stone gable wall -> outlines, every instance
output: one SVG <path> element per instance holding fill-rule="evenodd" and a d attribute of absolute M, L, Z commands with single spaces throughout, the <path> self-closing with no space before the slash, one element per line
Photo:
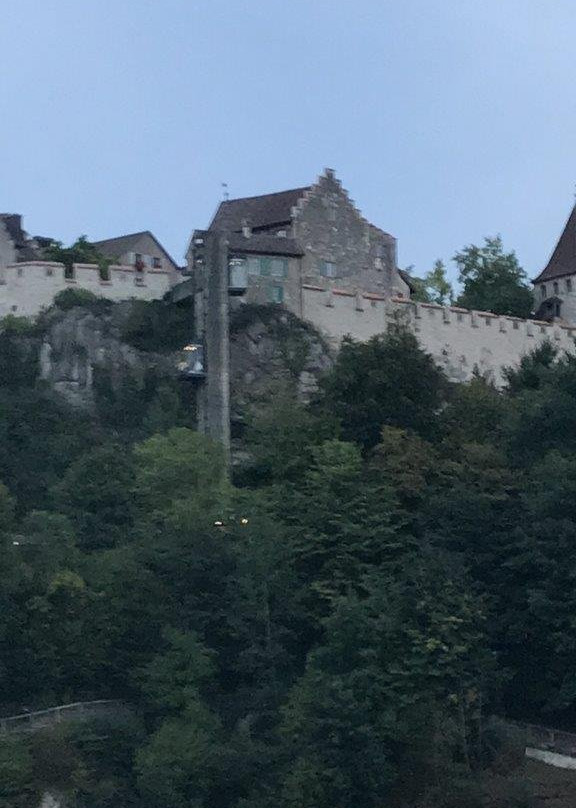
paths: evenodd
<path fill-rule="evenodd" d="M 302 278 L 304 283 L 315 283 L 328 280 L 319 272 L 319 262 L 324 261 L 333 262 L 338 270 L 334 282 L 341 287 L 348 288 L 353 286 L 387 293 L 408 294 L 407 286 L 398 274 L 396 267 L 396 239 L 373 226 L 363 217 L 331 171 L 327 171 L 310 190 L 306 192 L 293 211 L 293 236 L 302 246 L 305 252 L 302 262 Z"/>

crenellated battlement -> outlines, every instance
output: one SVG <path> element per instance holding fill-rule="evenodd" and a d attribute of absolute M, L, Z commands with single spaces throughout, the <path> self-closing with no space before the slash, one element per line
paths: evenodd
<path fill-rule="evenodd" d="M 453 381 L 464 381 L 470 378 L 476 369 L 491 378 L 498 384 L 503 383 L 502 368 L 517 365 L 521 358 L 543 342 L 550 341 L 562 351 L 575 352 L 576 327 L 533 319 L 524 319 L 449 306 L 418 302 L 398 297 L 388 298 L 379 294 L 308 285 L 303 287 L 302 309 L 304 318 L 311 321 L 327 335 L 336 345 L 347 335 L 362 341 L 380 333 L 385 333 L 392 326 L 401 323 L 408 327 L 418 338 L 424 349 L 431 353 Z"/>
<path fill-rule="evenodd" d="M 96 295 L 116 301 L 133 298 L 149 300 L 161 298 L 171 287 L 172 281 L 169 269 L 146 267 L 141 269 L 127 265 L 112 265 L 106 268 L 91 264 L 75 264 L 70 269 L 60 263 L 47 261 L 31 261 L 0 268 L 0 317 L 9 314 L 20 316 L 36 316 L 41 310 L 50 306 L 58 293 L 69 288 L 81 288 L 92 292 Z"/>

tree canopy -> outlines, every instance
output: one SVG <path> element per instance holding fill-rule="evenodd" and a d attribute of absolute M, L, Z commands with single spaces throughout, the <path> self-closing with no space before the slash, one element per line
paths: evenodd
<path fill-rule="evenodd" d="M 505 253 L 501 236 L 485 238 L 482 246 L 468 245 L 453 257 L 458 269 L 458 279 L 463 288 L 457 300 L 457 305 L 467 308 L 526 318 L 530 316 L 533 308 L 533 298 L 526 274 L 520 265 L 514 252 Z"/>
<path fill-rule="evenodd" d="M 34 735 L 4 735 L 0 751 L 0 806 L 29 806 L 47 789 L 62 795 L 71 808 L 185 808 L 382 808 L 493 808 L 530 806 L 530 786 L 520 768 L 524 749 L 516 731 L 497 716 L 576 729 L 574 586 L 576 570 L 576 361 L 545 345 L 508 370 L 506 387 L 499 391 L 480 377 L 452 386 L 413 338 L 399 327 L 364 344 L 347 341 L 309 406 L 285 394 L 253 413 L 241 446 L 245 460 L 225 476 L 222 449 L 184 424 L 176 390 L 163 376 L 119 391 L 100 379 L 92 419 L 83 419 L 41 387 L 25 361 L 26 349 L 15 333 L 0 335 L 0 366 L 14 369 L 0 378 L 0 532 L 3 574 L 0 578 L 0 682 L 4 715 L 82 700 L 120 698 L 134 706 L 136 718 L 121 725 L 66 725 Z"/>

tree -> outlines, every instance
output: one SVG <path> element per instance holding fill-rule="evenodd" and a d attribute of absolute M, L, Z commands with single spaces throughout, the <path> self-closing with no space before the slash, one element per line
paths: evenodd
<path fill-rule="evenodd" d="M 105 257 L 94 244 L 90 243 L 85 235 L 81 235 L 70 247 L 64 247 L 61 241 L 54 241 L 48 247 L 44 248 L 44 256 L 46 260 L 63 263 L 68 274 L 72 272 L 74 264 L 95 264 L 99 266 L 102 279 L 109 280 L 109 268 L 113 261 Z"/>
<path fill-rule="evenodd" d="M 393 802 L 395 787 L 406 776 L 402 763 L 411 756 L 410 779 L 426 790 L 431 760 L 440 757 L 437 728 L 455 728 L 442 766 L 431 772 L 430 780 L 438 780 L 454 772 L 457 759 L 463 761 L 462 771 L 469 774 L 473 763 L 473 747 L 484 682 L 491 668 L 490 654 L 485 653 L 481 610 L 475 598 L 436 561 L 415 554 L 400 575 L 373 572 L 368 597 L 361 599 L 351 596 L 341 598 L 325 624 L 325 640 L 310 653 L 305 672 L 290 694 L 284 713 L 283 733 L 293 756 L 284 779 L 281 806 L 309 808 L 353 808 L 360 805 L 375 808 Z M 417 745 L 420 755 L 412 753 Z"/>
<path fill-rule="evenodd" d="M 527 277 L 514 252 L 504 253 L 501 236 L 484 238 L 484 246 L 469 245 L 455 255 L 453 259 L 457 265 L 459 272 L 458 281 L 463 284 L 463 290 L 457 301 L 458 305 L 467 308 L 526 318 L 530 316 L 533 306 L 532 293 L 527 283 Z"/>
<path fill-rule="evenodd" d="M 333 369 L 321 380 L 319 401 L 320 411 L 341 421 L 343 439 L 356 442 L 368 450 L 379 442 L 382 427 L 386 425 L 411 430 L 425 438 L 438 437 L 438 416 L 447 388 L 447 381 L 431 356 L 421 349 L 415 336 L 400 326 L 397 331 L 374 337 L 362 344 L 345 338 Z"/>
<path fill-rule="evenodd" d="M 110 547 L 129 540 L 133 517 L 134 465 L 130 453 L 123 447 L 112 445 L 102 445 L 88 452 L 69 467 L 62 482 L 55 490 L 55 498 L 60 510 L 70 518 L 77 531 L 79 544 L 86 550 L 96 550 Z"/>
<path fill-rule="evenodd" d="M 435 262 L 432 270 L 427 273 L 423 278 L 412 277 L 416 290 L 413 299 L 424 302 L 436 303 L 443 306 L 452 304 L 454 297 L 454 293 L 452 285 L 448 280 L 446 276 L 446 268 L 442 260 L 438 259 Z"/>
<path fill-rule="evenodd" d="M 211 513 L 220 506 L 224 507 L 228 489 L 225 477 L 225 459 L 222 447 L 204 436 L 187 428 L 172 428 L 165 434 L 155 435 L 135 447 L 134 451 L 136 462 L 136 493 L 142 508 L 151 511 L 167 511 L 172 503 L 187 502 Z"/>

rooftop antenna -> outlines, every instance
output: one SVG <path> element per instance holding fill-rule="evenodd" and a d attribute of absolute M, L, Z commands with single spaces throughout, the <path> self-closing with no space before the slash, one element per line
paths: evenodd
<path fill-rule="evenodd" d="M 221 186 L 223 190 L 223 197 L 224 201 L 228 201 L 229 197 L 228 184 L 225 182 L 221 182 Z"/>

